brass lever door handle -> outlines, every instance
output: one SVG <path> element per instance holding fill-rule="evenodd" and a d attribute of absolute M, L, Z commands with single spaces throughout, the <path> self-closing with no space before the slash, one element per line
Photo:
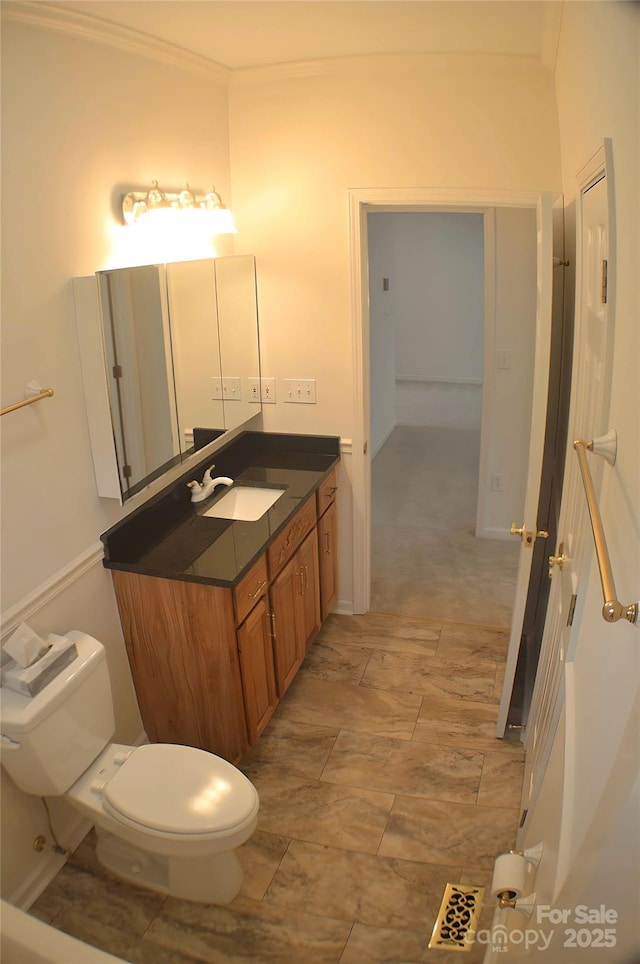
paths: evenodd
<path fill-rule="evenodd" d="M 529 547 L 531 547 L 535 541 L 536 538 L 540 538 L 544 539 L 548 538 L 549 534 L 546 530 L 526 530 L 525 525 L 518 527 L 515 523 L 511 523 L 510 534 L 515 536 L 519 536 L 524 544 Z"/>
<path fill-rule="evenodd" d="M 559 555 L 555 556 L 553 555 L 549 556 L 549 568 L 548 575 L 552 579 L 554 567 L 558 567 L 559 571 L 563 569 L 565 564 L 568 560 L 568 558 L 564 552 L 564 545 L 562 542 L 558 548 Z"/>

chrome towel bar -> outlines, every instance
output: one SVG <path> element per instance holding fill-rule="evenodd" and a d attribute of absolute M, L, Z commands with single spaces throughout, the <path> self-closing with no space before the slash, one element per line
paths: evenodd
<path fill-rule="evenodd" d="M 604 437 L 587 442 L 581 439 L 574 440 L 573 445 L 576 452 L 582 477 L 593 534 L 604 600 L 602 614 L 605 621 L 612 623 L 624 618 L 634 625 L 638 622 L 639 603 L 634 603 L 626 606 L 618 601 L 612 569 L 601 516 L 586 455 L 587 450 L 601 454 L 611 465 L 615 463 L 616 438 L 615 430 Z"/>

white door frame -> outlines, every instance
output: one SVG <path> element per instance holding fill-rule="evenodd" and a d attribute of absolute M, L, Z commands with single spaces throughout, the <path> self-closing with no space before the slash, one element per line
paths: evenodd
<path fill-rule="evenodd" d="M 371 585 L 371 496 L 369 436 L 370 402 L 370 340 L 367 215 L 369 211 L 390 211 L 481 212 L 494 207 L 537 208 L 541 192 L 412 187 L 353 189 L 348 192 L 349 218 L 350 294 L 352 327 L 354 407 L 352 465 L 353 521 L 353 613 L 365 613 L 369 610 Z"/>

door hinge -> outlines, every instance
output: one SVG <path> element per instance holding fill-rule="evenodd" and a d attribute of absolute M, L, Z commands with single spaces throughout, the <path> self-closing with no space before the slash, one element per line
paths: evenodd
<path fill-rule="evenodd" d="M 130 465 L 126 464 L 122 466 L 122 472 L 123 478 L 127 479 L 131 478 L 132 474 L 132 469 Z"/>
<path fill-rule="evenodd" d="M 520 820 L 519 827 L 521 828 L 523 827 L 527 817 L 528 813 L 528 809 L 523 809 Z"/>
<path fill-rule="evenodd" d="M 606 304 L 607 302 L 608 270 L 608 263 L 606 259 L 603 259 L 601 263 L 601 304 Z"/>
<path fill-rule="evenodd" d="M 113 366 L 112 371 L 113 377 L 114 379 L 118 379 L 122 377 L 122 366 L 118 364 Z"/>
<path fill-rule="evenodd" d="M 566 626 L 571 628 L 573 621 L 577 599 L 577 594 L 573 594 L 570 601 L 568 614 Z"/>

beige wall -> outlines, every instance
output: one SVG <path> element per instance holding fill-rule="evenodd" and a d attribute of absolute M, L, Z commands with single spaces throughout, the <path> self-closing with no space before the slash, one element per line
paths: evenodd
<path fill-rule="evenodd" d="M 446 188 L 539 191 L 560 189 L 558 135 L 552 76 L 514 57 L 405 56 L 350 58 L 317 64 L 244 71 L 232 76 L 230 88 L 231 167 L 235 214 L 240 231 L 236 248 L 256 254 L 259 285 L 262 374 L 277 378 L 314 378 L 318 382 L 316 406 L 283 403 L 281 390 L 276 404 L 264 407 L 265 430 L 330 433 L 351 440 L 354 434 L 352 328 L 349 277 L 348 190 L 366 188 Z M 348 605 L 353 598 L 352 514 L 359 512 L 350 497 L 351 459 L 345 452 L 339 484 L 340 568 L 339 600 Z"/>
<path fill-rule="evenodd" d="M 188 178 L 194 188 L 207 189 L 213 180 L 225 197 L 229 195 L 229 175 L 226 86 L 213 75 L 181 69 L 102 44 L 6 19 L 2 28 L 2 91 L 3 405 L 23 397 L 24 386 L 32 377 L 55 389 L 56 397 L 3 419 L 2 487 L 3 610 L 88 547 L 123 511 L 96 496 L 84 408 L 70 279 L 105 267 L 113 255 L 118 202 L 125 190 L 147 186 L 153 178 L 176 188 Z"/>
<path fill-rule="evenodd" d="M 507 58 L 407 57 L 352 58 L 309 67 L 248 71 L 233 76 L 230 91 L 231 166 L 235 206 L 240 232 L 236 243 L 257 256 L 264 374 L 277 377 L 316 377 L 318 402 L 315 407 L 278 404 L 265 410 L 266 429 L 331 432 L 349 438 L 352 434 L 352 335 L 350 323 L 347 190 L 376 187 L 445 187 L 538 190 L 559 190 L 559 152 L 552 76 Z"/>
<path fill-rule="evenodd" d="M 145 187 L 154 177 L 168 187 L 180 187 L 187 178 L 195 189 L 207 190 L 213 181 L 226 200 L 230 196 L 226 81 L 221 72 L 180 67 L 44 27 L 17 22 L 6 15 L 2 25 L 2 405 L 21 399 L 27 382 L 34 378 L 55 390 L 55 396 L 2 419 L 2 612 L 7 612 L 97 544 L 99 535 L 123 514 L 121 507 L 97 496 L 92 467 L 69 279 L 105 267 L 114 254 L 113 228 L 117 223 L 117 201 L 126 190 Z M 135 741 L 142 731 L 109 575 L 99 562 L 29 616 L 29 623 L 42 634 L 80 628 L 104 641 L 113 684 L 118 740 Z M 34 852 L 31 842 L 38 833 L 48 834 L 41 802 L 18 791 L 2 771 L 2 895 L 9 898 L 26 894 L 51 855 Z M 58 830 L 63 840 L 73 824 L 70 815 L 58 810 Z"/>

